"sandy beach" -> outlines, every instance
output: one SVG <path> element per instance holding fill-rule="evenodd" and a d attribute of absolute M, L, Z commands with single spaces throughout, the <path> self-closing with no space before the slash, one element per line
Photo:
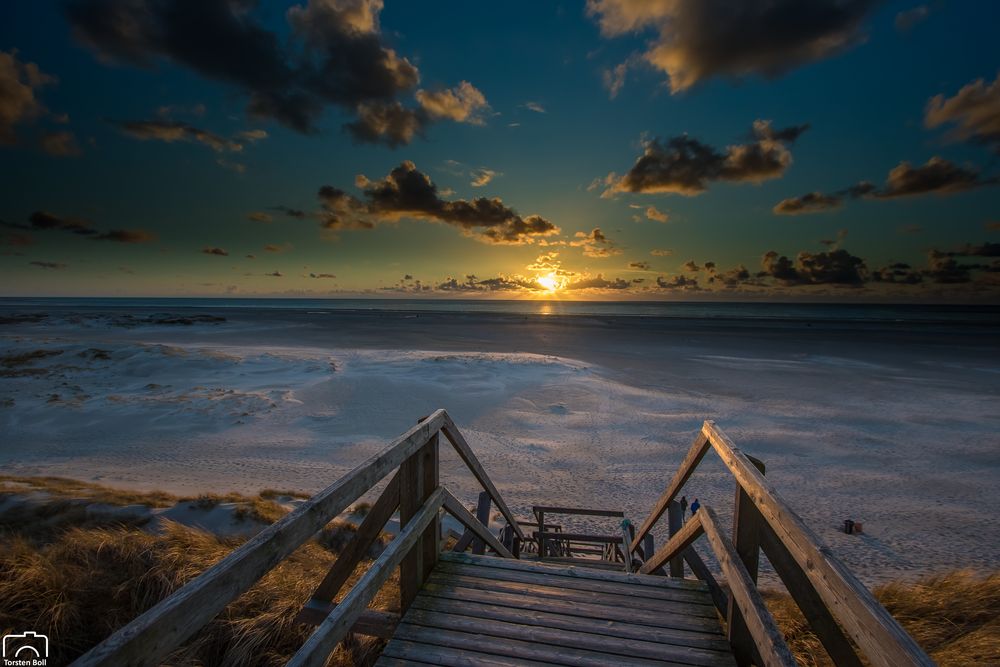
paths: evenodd
<path fill-rule="evenodd" d="M 640 523 L 683 456 L 703 420 L 714 419 L 745 451 L 767 462 L 767 474 L 806 521 L 867 584 L 965 566 L 996 567 L 1000 562 L 1000 500 L 993 491 L 1000 482 L 1000 342 L 993 327 L 927 323 L 716 320 L 595 316 L 535 316 L 495 313 L 227 309 L 223 310 L 50 308 L 44 318 L 29 317 L 39 308 L 6 306 L 0 333 L 0 440 L 0 472 L 17 475 L 59 475 L 116 487 L 190 493 L 290 488 L 312 493 L 326 486 L 432 409 L 447 407 L 514 510 L 527 517 L 532 504 L 593 505 L 622 509 Z M 732 507 L 733 481 L 711 454 L 685 490 L 728 517 Z M 473 502 L 478 487 L 454 455 L 445 454 L 444 482 L 464 500 Z M 864 522 L 865 534 L 848 536 L 838 530 L 846 517 Z"/>

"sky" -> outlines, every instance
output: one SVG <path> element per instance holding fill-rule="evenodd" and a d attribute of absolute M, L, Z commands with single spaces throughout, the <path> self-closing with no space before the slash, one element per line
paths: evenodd
<path fill-rule="evenodd" d="M 844 0 L 588 0 L 579 2 L 419 3 L 396 0 L 81 0 L 41 1 L 0 4 L 0 296 L 242 296 L 479 298 L 999 302 L 1000 290 L 1000 50 L 996 47 L 999 3 Z"/>

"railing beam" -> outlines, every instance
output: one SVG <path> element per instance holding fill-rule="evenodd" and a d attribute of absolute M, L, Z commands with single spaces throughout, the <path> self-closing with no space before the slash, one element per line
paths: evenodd
<path fill-rule="evenodd" d="M 680 532 L 684 525 L 684 519 L 683 510 L 677 500 L 671 500 L 668 506 L 668 530 L 671 537 Z M 679 552 L 669 560 L 669 571 L 671 577 L 680 578 L 684 578 L 684 570 L 682 553 Z"/>
<path fill-rule="evenodd" d="M 736 483 L 733 522 L 733 544 L 752 582 L 756 585 L 758 576 L 760 547 L 759 532 L 763 520 L 752 499 L 740 485 Z M 755 646 L 751 635 L 739 607 L 731 596 L 727 613 L 727 635 L 737 661 L 740 665 L 760 664 L 759 656 L 755 656 Z M 766 467 L 763 462 L 748 456 L 747 458 L 764 476 Z"/>

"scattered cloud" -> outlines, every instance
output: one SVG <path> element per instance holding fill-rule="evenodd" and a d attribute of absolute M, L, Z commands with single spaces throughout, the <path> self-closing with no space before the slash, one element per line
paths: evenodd
<path fill-rule="evenodd" d="M 49 261 L 30 261 L 28 265 L 34 266 L 45 269 L 58 270 L 64 269 L 68 268 L 68 265 L 64 263 L 53 262 Z"/>
<path fill-rule="evenodd" d="M 674 254 L 674 251 L 670 249 L 653 249 L 650 251 L 650 255 L 662 257 L 671 256 Z"/>
<path fill-rule="evenodd" d="M 310 273 L 308 277 L 315 279 L 335 279 L 336 275 L 329 273 Z"/>
<path fill-rule="evenodd" d="M 201 253 L 206 254 L 220 256 L 228 256 L 230 252 L 220 247 L 207 246 L 201 249 Z"/>
<path fill-rule="evenodd" d="M 43 132 L 39 140 L 39 147 L 46 153 L 53 156 L 78 156 L 83 153 L 77 142 L 75 135 L 70 131 L 57 131 L 55 132 Z"/>
<path fill-rule="evenodd" d="M 935 128 L 944 125 L 952 125 L 951 136 L 955 139 L 977 143 L 988 147 L 1000 153 L 1000 73 L 989 85 L 982 78 L 964 86 L 953 97 L 947 98 L 942 95 L 937 95 L 929 100 L 926 107 L 924 122 L 926 127 Z"/>
<path fill-rule="evenodd" d="M 293 244 L 285 242 L 287 243 L 276 244 L 272 243 L 266 244 L 263 248 L 266 252 L 273 253 L 283 253 L 289 251 L 293 249 Z"/>
<path fill-rule="evenodd" d="M 173 143 L 178 141 L 199 143 L 208 147 L 216 152 L 239 152 L 243 150 L 243 144 L 238 141 L 224 138 L 218 135 L 183 122 L 160 119 L 153 120 L 125 121 L 113 123 L 128 136 L 144 141 L 151 140 Z"/>
<path fill-rule="evenodd" d="M 534 101 L 527 101 L 521 106 L 533 112 L 544 114 L 548 111 L 539 103 Z"/>
<path fill-rule="evenodd" d="M 650 270 L 651 266 L 649 262 L 645 261 L 633 261 L 628 264 L 628 268 L 636 270 L 645 271 Z"/>
<path fill-rule="evenodd" d="M 273 216 L 265 212 L 256 211 L 248 214 L 247 219 L 255 222 L 266 223 L 271 223 L 273 220 Z"/>
<path fill-rule="evenodd" d="M 280 271 L 276 270 L 275 271 L 268 273 L 264 274 L 265 276 L 274 277 L 280 277 L 278 278 L 285 276 Z"/>
<path fill-rule="evenodd" d="M 668 214 L 660 211 L 654 206 L 648 206 L 645 211 L 645 215 L 647 219 L 663 223 L 667 223 L 669 219 Z"/>
<path fill-rule="evenodd" d="M 479 169 L 474 169 L 469 173 L 473 180 L 469 183 L 473 187 L 482 187 L 488 184 L 496 177 L 502 175 L 500 172 L 485 168 L 477 168 Z"/>
<path fill-rule="evenodd" d="M 687 135 L 681 135 L 666 140 L 654 139 L 646 142 L 643 153 L 628 172 L 619 178 L 613 173 L 601 181 L 594 181 L 589 189 L 595 189 L 602 184 L 607 186 L 601 196 L 607 198 L 623 192 L 640 193 L 669 193 L 693 196 L 704 192 L 710 182 L 721 181 L 758 183 L 782 176 L 793 160 L 785 144 L 793 142 L 808 126 L 796 126 L 775 130 L 768 121 L 756 120 L 751 128 L 752 140 L 748 143 L 727 146 L 724 150 L 719 150 Z"/>
<path fill-rule="evenodd" d="M 432 119 L 448 119 L 456 122 L 477 125 L 485 124 L 484 114 L 489 111 L 489 106 L 483 93 L 470 83 L 463 80 L 459 85 L 453 88 L 435 91 L 418 90 L 415 95 L 416 99 L 427 116 Z"/>
<path fill-rule="evenodd" d="M 576 232 L 573 239 L 569 245 L 575 247 L 581 247 L 584 255 L 593 258 L 605 258 L 623 253 L 620 249 L 616 247 L 614 243 L 607 238 L 600 228 L 595 228 L 588 232 Z"/>
<path fill-rule="evenodd" d="M 43 72 L 35 63 L 21 61 L 18 57 L 18 51 L 14 49 L 9 52 L 0 52 L 0 145 L 12 145 L 18 142 L 15 126 L 28 122 L 33 121 L 47 113 L 47 109 L 35 95 L 39 89 L 57 82 L 56 78 Z"/>
<path fill-rule="evenodd" d="M 835 194 L 824 194 L 820 192 L 812 192 L 798 197 L 784 199 L 774 206 L 773 213 L 783 215 L 798 215 L 832 210 L 839 207 L 842 202 L 842 196 Z"/>
<path fill-rule="evenodd" d="M 754 74 L 775 77 L 809 62 L 820 60 L 846 50 L 864 39 L 863 22 L 876 4 L 875 0 L 813 0 L 807 4 L 796 0 L 745 0 L 735 4 L 726 0 L 674 0 L 663 2 L 640 0 L 587 0 L 587 13 L 596 18 L 605 37 L 615 37 L 626 34 L 653 31 L 657 35 L 641 57 L 650 65 L 667 75 L 671 91 L 677 93 L 711 77 L 739 78 Z"/>
<path fill-rule="evenodd" d="M 765 253 L 761 261 L 762 270 L 758 275 L 762 277 L 771 277 L 786 286 L 828 284 L 851 286 L 861 286 L 866 280 L 867 268 L 864 260 L 843 249 L 838 249 L 825 252 L 800 252 L 793 260 L 773 250 Z"/>
<path fill-rule="evenodd" d="M 897 30 L 901 32 L 907 32 L 919 23 L 925 20 L 930 15 L 930 8 L 926 5 L 920 5 L 908 10 L 898 12 L 895 17 L 894 24 Z"/>
<path fill-rule="evenodd" d="M 107 241 L 130 244 L 138 244 L 156 241 L 158 237 L 155 233 L 144 230 L 113 229 L 93 236 L 93 240 Z"/>

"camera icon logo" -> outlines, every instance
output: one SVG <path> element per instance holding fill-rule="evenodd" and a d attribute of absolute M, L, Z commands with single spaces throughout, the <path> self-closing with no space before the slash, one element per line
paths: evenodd
<path fill-rule="evenodd" d="M 48 636 L 29 631 L 21 634 L 10 634 L 2 637 L 2 654 L 5 665 L 45 665 L 44 659 L 48 657 L 49 647 Z"/>

